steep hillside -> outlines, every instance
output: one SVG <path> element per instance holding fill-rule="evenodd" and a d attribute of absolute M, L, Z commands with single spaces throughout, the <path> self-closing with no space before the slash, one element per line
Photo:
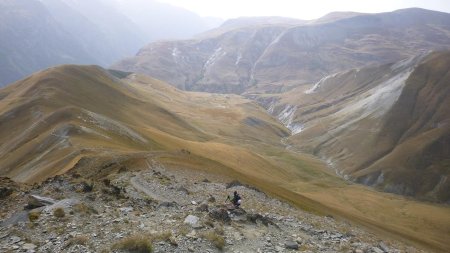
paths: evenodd
<path fill-rule="evenodd" d="M 79 44 L 74 36 L 65 30 L 63 26 L 56 21 L 48 10 L 39 1 L 33 0 L 5 0 L 0 2 L 0 87 L 32 73 L 38 70 L 52 65 L 66 63 L 64 62 L 81 63 L 91 62 L 97 63 L 94 58 L 89 55 L 88 51 Z"/>
<path fill-rule="evenodd" d="M 117 10 L 110 4 L 102 0 L 86 1 L 52 0 L 38 0 L 42 2 L 51 14 L 64 29 L 76 38 L 78 43 L 97 61 L 93 62 L 87 62 L 93 64 L 98 63 L 106 66 L 115 61 L 126 56 L 135 54 L 141 46 L 148 42 L 139 27 L 123 14 Z"/>
<path fill-rule="evenodd" d="M 450 14 L 420 9 L 406 9 L 388 13 L 374 14 L 340 14 L 335 17 L 327 17 L 318 22 L 300 25 L 294 25 L 290 22 L 239 27 L 229 31 L 213 33 L 206 37 L 192 40 L 159 42 L 150 44 L 139 51 L 137 55 L 115 64 L 112 68 L 148 74 L 168 82 L 182 89 L 204 91 L 242 93 L 249 90 L 253 92 L 264 91 L 279 92 L 287 87 L 313 83 L 328 75 L 357 67 L 375 65 L 397 61 L 429 50 L 448 49 L 450 42 Z"/>
<path fill-rule="evenodd" d="M 217 21 L 207 26 L 208 21 L 189 11 L 153 1 L 126 1 L 126 5 L 119 4 L 114 1 L 96 0 L 91 1 L 77 0 L 5 0 L 0 2 L 0 87 L 4 86 L 42 69 L 59 64 L 95 64 L 107 66 L 124 57 L 134 55 L 144 44 L 160 39 L 177 39 L 189 37 L 211 28 L 216 25 Z M 172 17 L 182 18 L 182 22 Z"/>
<path fill-rule="evenodd" d="M 157 149 L 165 150 L 171 147 L 168 138 L 174 143 L 178 139 L 185 141 L 217 141 L 225 143 L 229 141 L 279 143 L 279 138 L 287 135 L 287 131 L 254 103 L 239 97 L 189 93 L 184 93 L 153 79 L 131 75 L 125 82 L 120 80 L 98 67 L 87 67 L 66 66 L 50 69 L 32 76 L 0 91 L 0 113 L 0 137 L 1 175 L 8 176 L 18 181 L 29 182 L 39 181 L 49 176 L 65 172 L 68 167 L 85 155 L 116 152 L 147 151 Z"/>
<path fill-rule="evenodd" d="M 300 87 L 282 95 L 264 95 L 257 98 L 294 133 L 287 142 L 294 148 L 317 155 L 325 160 L 343 177 L 376 187 L 389 192 L 408 195 L 430 200 L 446 202 L 450 201 L 449 191 L 450 183 L 447 179 L 449 175 L 448 166 L 448 137 L 450 129 L 447 124 L 450 119 L 448 111 L 449 91 L 448 87 L 450 63 L 450 53 L 445 52 L 411 58 L 397 63 L 368 68 L 356 69 L 328 76 L 310 87 Z"/>

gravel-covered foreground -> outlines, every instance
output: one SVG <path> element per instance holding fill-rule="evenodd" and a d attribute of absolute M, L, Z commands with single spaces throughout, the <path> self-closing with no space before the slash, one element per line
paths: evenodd
<path fill-rule="evenodd" d="M 80 175 L 60 176 L 49 180 L 30 189 L 15 190 L 14 194 L 1 198 L 0 252 L 121 252 L 133 246 L 147 246 L 151 244 L 154 252 L 333 252 L 423 252 L 400 242 L 384 240 L 360 228 L 343 221 L 336 220 L 332 217 L 317 216 L 294 208 L 255 189 L 241 185 L 237 181 L 231 184 L 219 183 L 206 174 L 177 170 L 167 170 L 154 163 L 151 169 L 139 172 L 125 172 L 111 176 L 108 180 L 93 183 L 84 179 Z M 56 203 L 37 208 L 24 210 L 24 206 L 29 203 L 30 195 L 35 195 L 52 198 Z M 224 204 L 227 194 L 231 195 L 233 191 L 238 191 L 243 198 L 242 208 L 237 210 L 228 209 Z"/>

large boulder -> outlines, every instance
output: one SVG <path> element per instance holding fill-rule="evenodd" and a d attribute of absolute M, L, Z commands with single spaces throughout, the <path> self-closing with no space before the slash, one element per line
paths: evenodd
<path fill-rule="evenodd" d="M 20 188 L 20 186 L 9 178 L 5 177 L 0 177 L 0 199 L 6 198 L 11 195 L 14 191 L 18 191 Z"/>
<path fill-rule="evenodd" d="M 13 193 L 13 189 L 12 189 L 8 187 L 0 187 L 0 199 L 1 199 L 5 198 L 9 196 Z"/>
<path fill-rule="evenodd" d="M 189 215 L 185 218 L 184 223 L 189 225 L 193 228 L 201 228 L 204 227 L 200 224 L 199 219 L 197 216 L 191 215 Z"/>
<path fill-rule="evenodd" d="M 55 204 L 57 201 L 51 198 L 39 196 L 37 195 L 29 195 L 28 198 L 28 202 L 26 208 L 27 209 L 33 209 L 41 207 Z"/>

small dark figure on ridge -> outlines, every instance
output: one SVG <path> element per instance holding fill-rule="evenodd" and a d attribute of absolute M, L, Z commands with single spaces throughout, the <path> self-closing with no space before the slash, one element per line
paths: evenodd
<path fill-rule="evenodd" d="M 234 191 L 234 194 L 232 199 L 231 200 L 231 201 L 233 204 L 235 208 L 239 208 L 239 205 L 240 207 L 242 201 L 241 196 L 236 192 L 238 191 Z"/>

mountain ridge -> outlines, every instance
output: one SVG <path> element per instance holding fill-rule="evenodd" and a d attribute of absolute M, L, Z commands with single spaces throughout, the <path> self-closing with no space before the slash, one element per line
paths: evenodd
<path fill-rule="evenodd" d="M 279 92 L 299 85 L 315 83 L 325 76 L 352 68 L 392 62 L 413 56 L 421 52 L 448 49 L 450 38 L 450 14 L 420 9 L 408 9 L 389 13 L 373 14 L 363 14 L 326 23 L 293 26 L 275 25 L 240 28 L 201 39 L 178 41 L 169 41 L 150 44 L 139 51 L 138 55 L 123 60 L 113 65 L 114 69 L 136 72 L 150 75 L 166 81 L 182 89 L 213 92 L 242 94 L 249 90 L 253 92 Z"/>

